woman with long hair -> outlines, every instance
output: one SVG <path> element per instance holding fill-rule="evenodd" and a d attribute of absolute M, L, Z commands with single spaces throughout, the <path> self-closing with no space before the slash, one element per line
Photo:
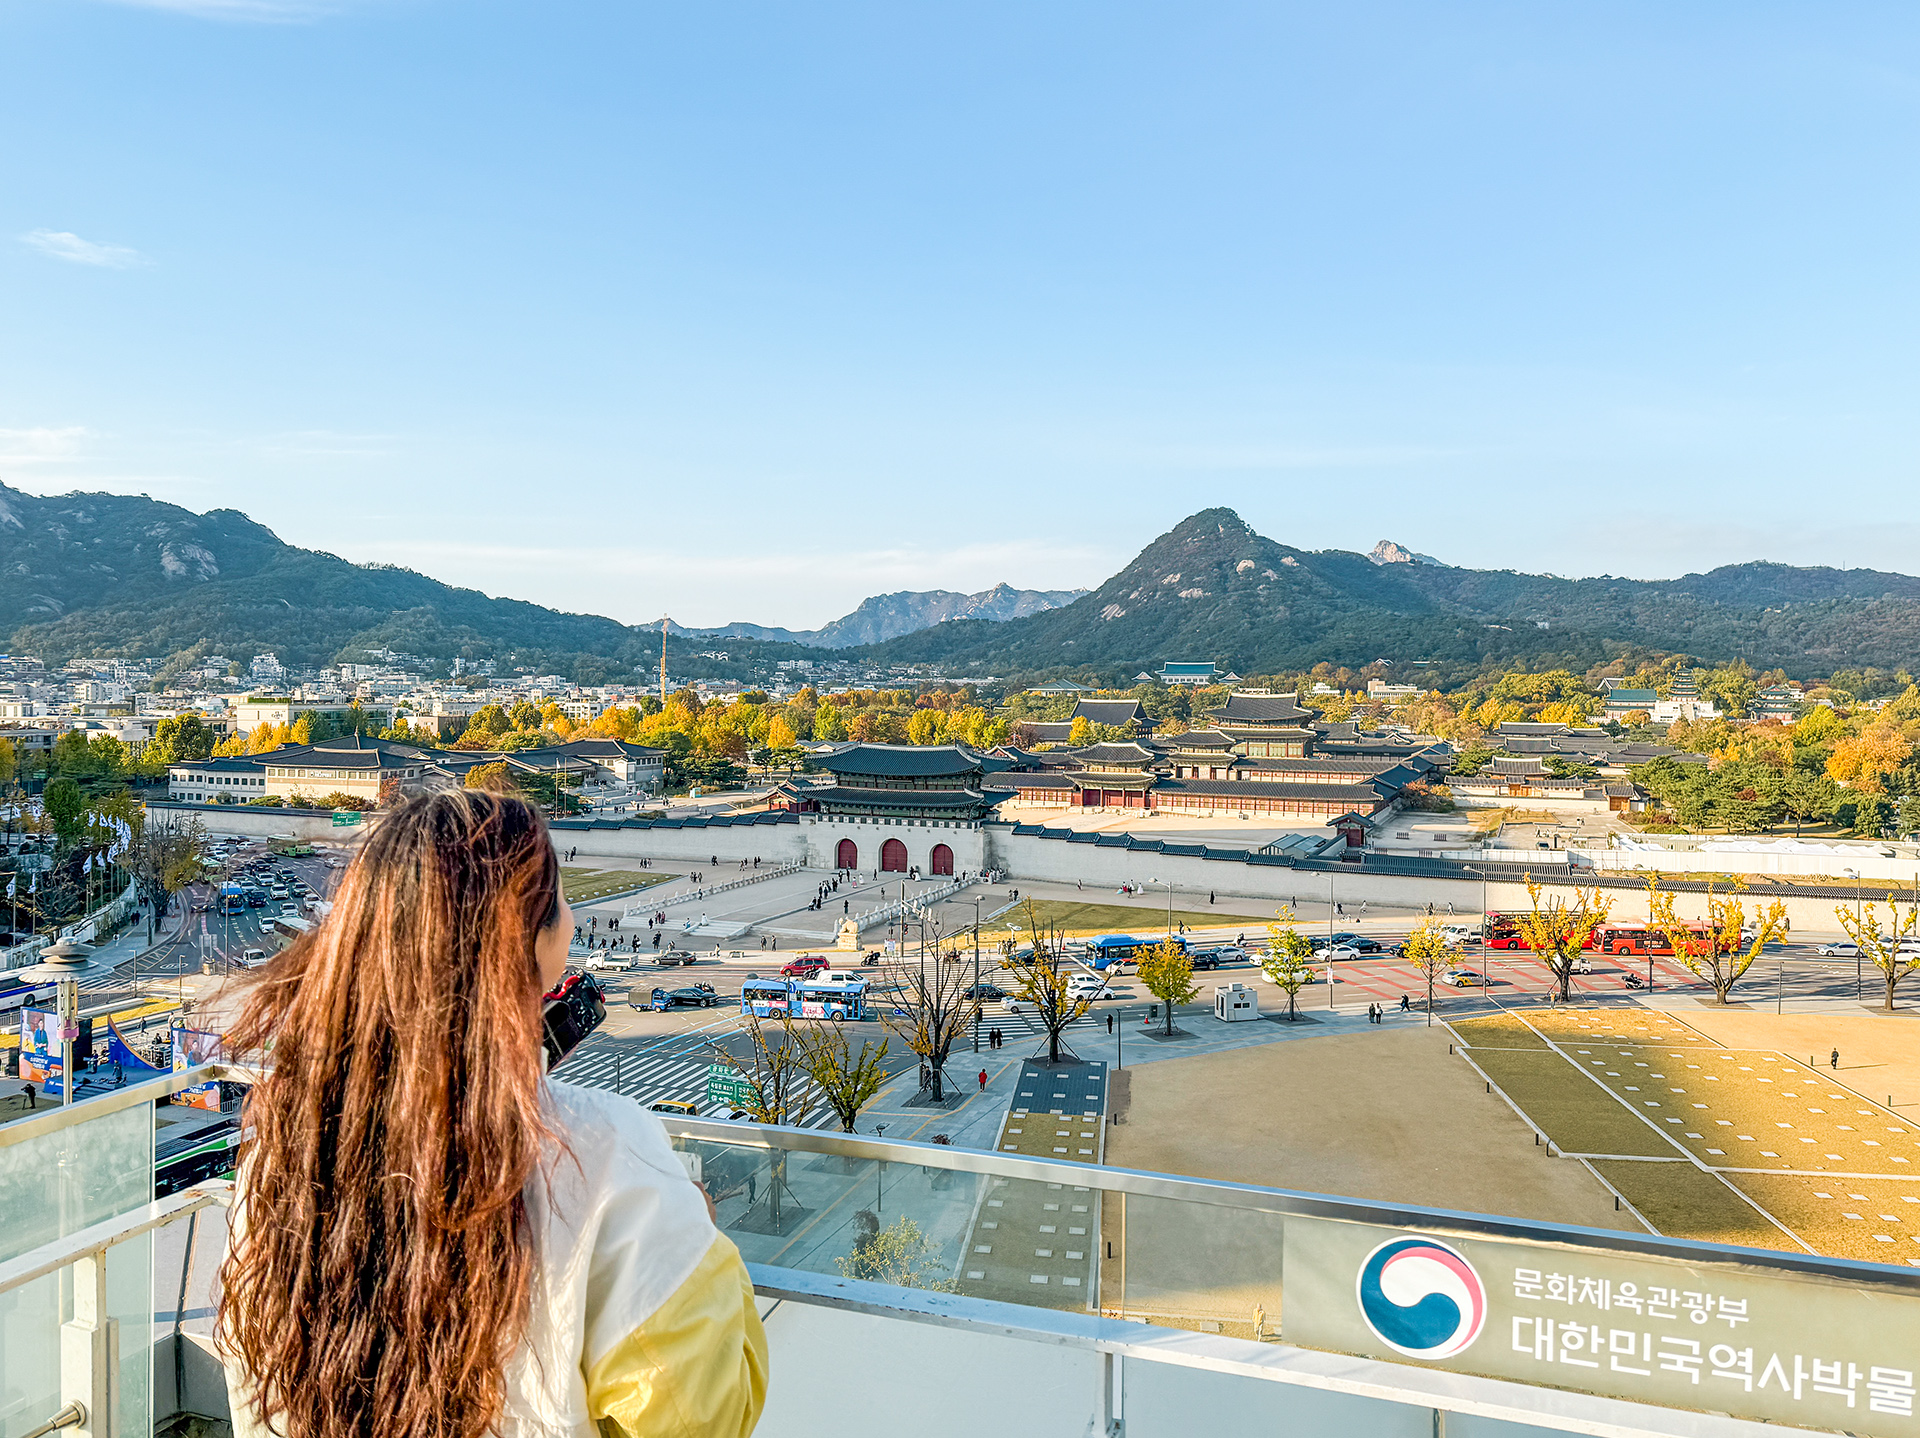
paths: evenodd
<path fill-rule="evenodd" d="M 517 799 L 468 789 L 411 799 L 382 818 L 343 877 L 330 915 L 262 970 L 227 1035 L 229 1053 L 269 1069 L 250 1095 L 219 1323 L 237 1438 L 447 1438 L 749 1434 L 765 1398 L 767 1348 L 743 1264 L 654 1117 L 631 1100 L 562 1083 L 544 1075 L 542 997 L 563 976 L 573 924 L 551 839 L 537 811 Z"/>

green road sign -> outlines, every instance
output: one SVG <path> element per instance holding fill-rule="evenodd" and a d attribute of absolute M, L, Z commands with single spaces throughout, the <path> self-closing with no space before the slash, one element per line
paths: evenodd
<path fill-rule="evenodd" d="M 707 1079 L 706 1101 L 709 1106 L 746 1107 L 755 1100 L 754 1088 L 744 1076 L 727 1064 L 715 1063 L 710 1066 Z"/>
<path fill-rule="evenodd" d="M 331 813 L 333 827 L 346 827 L 361 824 L 363 815 L 358 811 L 348 810 L 336 810 Z"/>

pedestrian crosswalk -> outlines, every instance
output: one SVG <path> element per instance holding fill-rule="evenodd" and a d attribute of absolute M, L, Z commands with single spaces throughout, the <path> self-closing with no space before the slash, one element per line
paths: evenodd
<path fill-rule="evenodd" d="M 681 1038 L 664 1047 L 658 1038 L 595 1036 L 566 1058 L 553 1074 L 557 1079 L 583 1087 L 621 1093 L 644 1105 L 664 1100 L 678 1100 L 695 1104 L 705 1116 L 727 1117 L 727 1111 L 710 1112 L 706 1100 L 707 1073 L 718 1057 L 703 1043 Z M 815 1108 L 801 1126 L 821 1129 L 837 1122 L 811 1081 L 802 1084 L 798 1097 Z"/>

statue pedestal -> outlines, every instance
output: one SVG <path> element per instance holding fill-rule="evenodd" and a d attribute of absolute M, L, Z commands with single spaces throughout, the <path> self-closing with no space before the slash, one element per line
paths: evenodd
<path fill-rule="evenodd" d="M 859 925 L 854 919 L 848 917 L 843 919 L 838 928 L 835 946 L 841 950 L 858 951 L 861 946 Z"/>

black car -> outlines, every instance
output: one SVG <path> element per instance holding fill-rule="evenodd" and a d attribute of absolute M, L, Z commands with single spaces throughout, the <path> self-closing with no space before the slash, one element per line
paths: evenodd
<path fill-rule="evenodd" d="M 663 991 L 666 999 L 670 1006 L 714 1007 L 719 1001 L 717 993 L 710 986 L 700 985 Z M 655 989 L 655 996 L 659 995 L 662 991 Z"/>
<path fill-rule="evenodd" d="M 1223 963 L 1235 960 L 1239 957 L 1236 951 L 1230 949 L 1212 948 L 1195 950 L 1190 953 L 1192 968 L 1197 971 L 1208 970 L 1217 970 Z"/>
<path fill-rule="evenodd" d="M 1361 936 L 1350 932 L 1342 932 L 1329 935 L 1315 935 L 1310 938 L 1311 947 L 1316 950 L 1333 946 L 1346 945 L 1358 946 Z"/>
<path fill-rule="evenodd" d="M 992 983 L 984 981 L 971 986 L 964 992 L 963 997 L 970 1000 L 991 1001 L 1003 1000 L 1006 996 L 1004 991 Z"/>

